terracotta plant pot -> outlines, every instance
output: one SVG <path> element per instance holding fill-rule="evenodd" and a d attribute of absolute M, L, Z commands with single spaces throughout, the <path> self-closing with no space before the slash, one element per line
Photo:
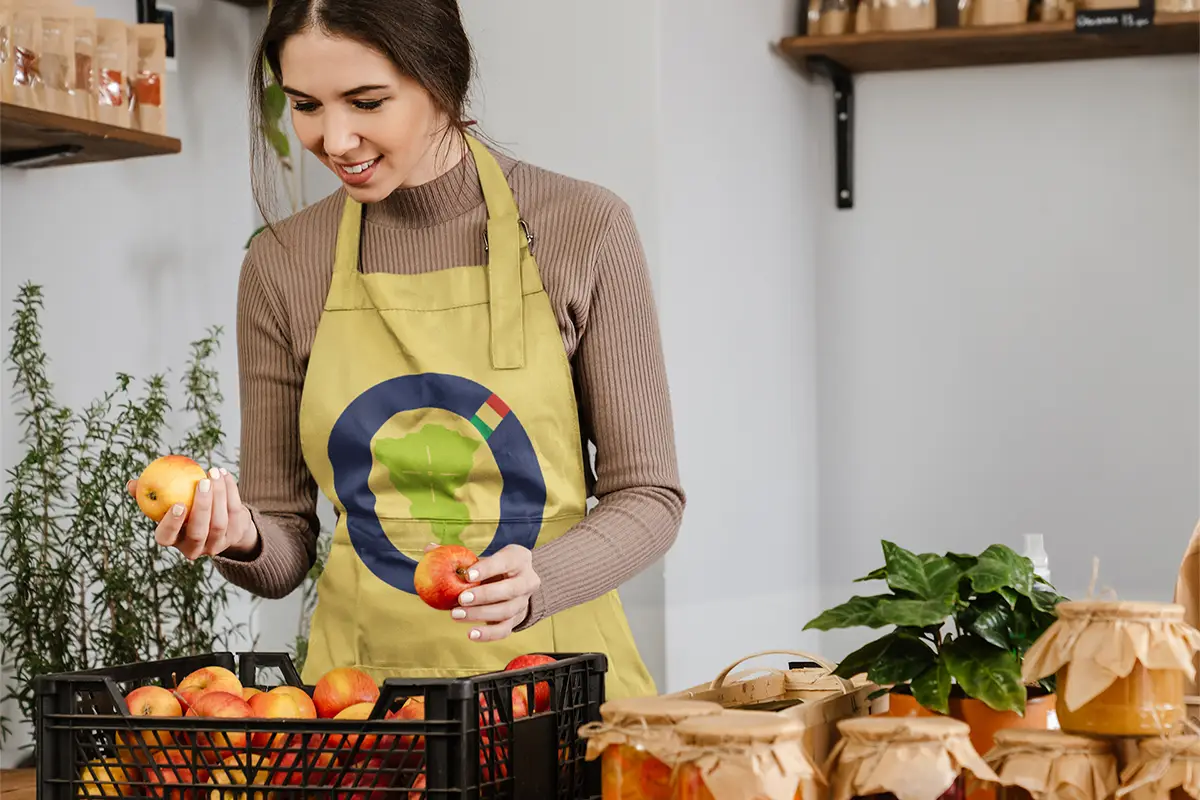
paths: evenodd
<path fill-rule="evenodd" d="M 979 700 L 968 698 L 952 698 L 950 702 L 951 716 L 969 724 L 971 742 L 978 753 L 985 757 L 994 745 L 996 731 L 1009 728 L 1032 729 L 1057 729 L 1056 696 L 1031 692 L 1027 695 L 1025 717 L 1009 711 L 1001 712 L 995 711 Z M 995 800 L 996 792 L 990 788 L 980 788 L 969 793 L 968 800 Z"/>
<path fill-rule="evenodd" d="M 932 711 L 919 704 L 911 694 L 894 691 L 888 693 L 889 706 L 886 716 L 895 717 L 925 717 L 942 716 L 937 712 Z"/>

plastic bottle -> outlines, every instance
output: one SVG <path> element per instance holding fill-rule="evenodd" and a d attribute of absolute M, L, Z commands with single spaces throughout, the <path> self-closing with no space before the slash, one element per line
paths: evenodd
<path fill-rule="evenodd" d="M 1041 583 L 1045 586 L 1050 585 L 1051 575 L 1048 555 L 1044 547 L 1043 534 L 1024 534 L 1025 550 L 1022 555 L 1030 559 L 1033 563 L 1035 575 L 1041 579 Z"/>

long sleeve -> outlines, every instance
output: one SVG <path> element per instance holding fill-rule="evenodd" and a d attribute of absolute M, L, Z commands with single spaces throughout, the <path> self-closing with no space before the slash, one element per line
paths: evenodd
<path fill-rule="evenodd" d="M 256 551 L 245 560 L 219 556 L 213 559 L 218 570 L 226 579 L 254 594 L 269 598 L 282 598 L 301 585 L 315 558 L 316 540 L 319 529 L 316 507 L 316 486 L 302 456 L 298 419 L 304 376 L 282 322 L 282 305 L 267 285 L 255 259 L 256 248 L 252 244 L 238 281 L 237 336 L 241 410 L 241 440 L 238 487 L 243 503 L 249 508 L 261 542 Z"/>
<path fill-rule="evenodd" d="M 582 426 L 596 447 L 596 507 L 588 516 L 559 539 L 533 551 L 533 562 L 542 586 L 531 602 L 530 614 L 517 629 L 524 629 L 548 616 L 603 595 L 639 573 L 667 552 L 678 534 L 686 499 L 678 475 L 672 415 L 660 333 L 645 254 L 629 207 L 618 202 L 597 253 L 587 314 L 579 320 L 580 338 L 573 365 L 578 386 Z"/>

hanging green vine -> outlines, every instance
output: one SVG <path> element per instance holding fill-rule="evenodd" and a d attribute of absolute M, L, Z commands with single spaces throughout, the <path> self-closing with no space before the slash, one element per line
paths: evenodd
<path fill-rule="evenodd" d="M 228 623 L 229 586 L 205 557 L 192 562 L 154 542 L 154 523 L 143 515 L 128 495 L 124 482 L 154 458 L 167 452 L 186 453 L 203 464 L 235 464 L 222 450 L 225 440 L 218 409 L 223 400 L 217 374 L 209 362 L 219 349 L 222 328 L 216 327 L 191 345 L 191 357 L 183 376 L 184 409 L 196 419 L 179 444 L 167 445 L 167 417 L 171 410 L 167 380 L 158 374 L 141 381 L 120 373 L 114 387 L 77 414 L 57 401 L 48 375 L 40 319 L 43 303 L 42 287 L 26 282 L 18 294 L 8 356 L 22 432 L 23 455 L 11 470 L 0 514 L 0 644 L 6 681 L 2 700 L 15 700 L 24 721 L 33 720 L 33 679 L 38 675 L 223 650 L 242 626 Z M 10 719 L 0 719 L 0 740 L 11 736 Z"/>

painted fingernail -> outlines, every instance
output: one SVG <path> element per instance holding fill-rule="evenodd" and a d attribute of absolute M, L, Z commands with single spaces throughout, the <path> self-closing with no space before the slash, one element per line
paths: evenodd
<path fill-rule="evenodd" d="M 459 620 L 466 618 L 466 611 L 460 608 L 457 608 L 452 610 L 451 614 L 452 618 Z"/>
<path fill-rule="evenodd" d="M 463 593 L 460 597 L 460 604 L 471 604 L 474 600 L 474 594 L 469 591 Z"/>
<path fill-rule="evenodd" d="M 214 467 L 210 469 L 209 474 L 212 479 L 215 480 L 219 479 L 221 477 L 221 473 L 220 468 Z"/>
<path fill-rule="evenodd" d="M 225 468 L 222 468 L 219 470 L 221 477 L 229 476 L 229 472 Z"/>
<path fill-rule="evenodd" d="M 471 569 L 473 570 L 469 570 L 467 575 L 469 580 L 473 582 L 479 580 L 479 574 L 477 570 Z"/>
<path fill-rule="evenodd" d="M 184 514 L 185 510 L 184 506 L 181 504 L 177 504 L 172 507 L 171 512 L 174 517 L 180 517 Z"/>
<path fill-rule="evenodd" d="M 470 633 L 470 639 L 474 640 L 478 640 L 481 636 L 481 632 L 477 629 L 473 629 Z"/>
<path fill-rule="evenodd" d="M 206 478 L 199 481 L 197 487 L 197 491 L 201 493 L 207 493 L 210 489 L 211 484 L 210 480 Z"/>

